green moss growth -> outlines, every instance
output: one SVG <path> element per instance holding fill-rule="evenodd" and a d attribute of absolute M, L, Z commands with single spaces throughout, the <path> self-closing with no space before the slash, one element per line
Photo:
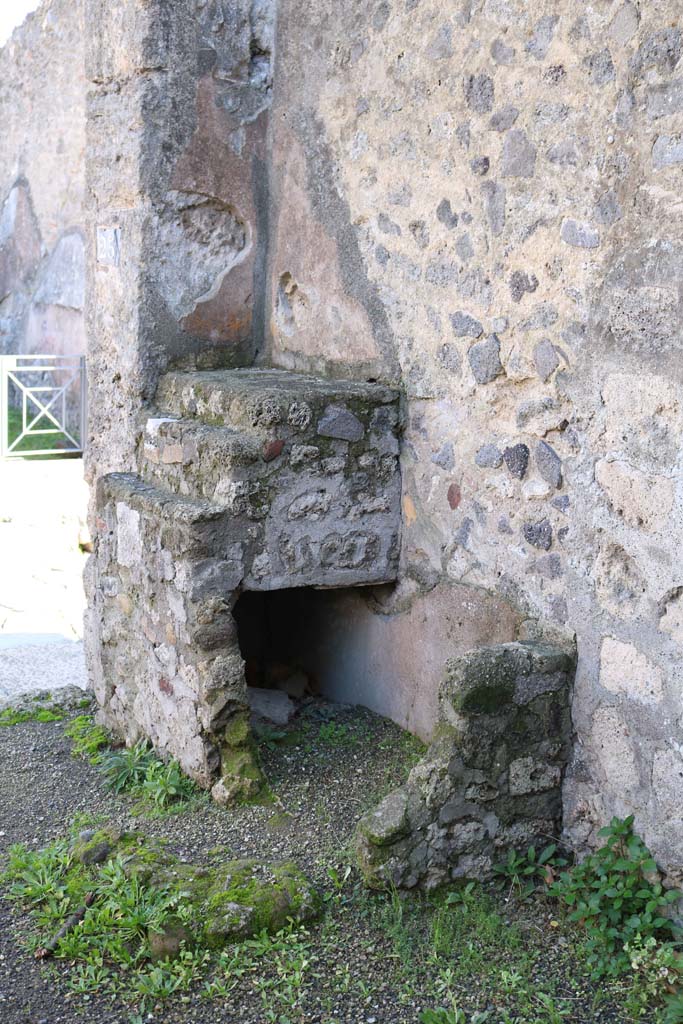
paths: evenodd
<path fill-rule="evenodd" d="M 110 738 L 105 730 L 94 722 L 89 715 L 79 715 L 71 721 L 65 729 L 65 735 L 72 740 L 72 748 L 71 752 L 73 757 L 80 757 L 95 765 L 101 763 L 103 754 L 110 744 Z"/>
<path fill-rule="evenodd" d="M 62 720 L 66 717 L 66 713 L 61 709 L 57 707 L 38 707 L 20 711 L 8 707 L 0 713 L 0 727 L 8 727 L 30 721 L 43 722 L 53 722 Z"/>
<path fill-rule="evenodd" d="M 267 789 L 261 768 L 256 744 L 251 733 L 248 713 L 245 712 L 235 716 L 227 726 L 222 738 L 221 759 L 221 779 L 223 792 L 219 802 L 224 804 L 250 802 L 263 796 Z"/>
<path fill-rule="evenodd" d="M 82 832 L 74 844 L 72 854 L 75 860 L 84 865 L 101 864 L 112 856 L 121 837 L 121 833 L 116 830 L 108 828 L 102 828 L 94 831 L 90 830 Z"/>
<path fill-rule="evenodd" d="M 512 703 L 514 696 L 514 683 L 502 682 L 482 683 L 471 687 L 460 694 L 456 693 L 452 699 L 453 707 L 465 713 L 476 714 L 494 714 L 507 707 Z"/>
<path fill-rule="evenodd" d="M 216 880 L 209 890 L 208 898 L 202 912 L 205 918 L 204 941 L 210 948 L 224 944 L 228 941 L 265 931 L 273 933 L 284 927 L 289 920 L 298 921 L 308 920 L 321 910 L 321 901 L 297 866 L 291 862 L 271 866 L 255 860 L 231 861 L 221 869 L 214 869 Z"/>
<path fill-rule="evenodd" d="M 222 739 L 225 747 L 239 747 L 247 744 L 251 737 L 249 717 L 249 713 L 245 711 L 234 715 L 230 720 L 224 730 Z"/>

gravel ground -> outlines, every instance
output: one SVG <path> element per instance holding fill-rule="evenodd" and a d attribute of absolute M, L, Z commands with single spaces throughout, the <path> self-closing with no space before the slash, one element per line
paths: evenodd
<path fill-rule="evenodd" d="M 65 985 L 69 965 L 60 960 L 41 968 L 21 946 L 28 921 L 16 908 L 0 900 L 0 1024 L 62 1024 L 73 1021 L 112 1024 L 148 1021 L 171 1024 L 417 1024 L 422 1008 L 447 1004 L 446 994 L 455 993 L 467 1012 L 490 1010 L 489 1024 L 504 1023 L 500 991 L 491 989 L 491 956 L 501 957 L 495 968 L 505 968 L 507 951 L 484 947 L 479 968 L 477 948 L 460 936 L 460 947 L 438 956 L 428 954 L 434 910 L 414 899 L 404 905 L 365 893 L 352 873 L 340 894 L 330 880 L 329 867 L 350 863 L 349 847 L 358 816 L 388 789 L 402 781 L 417 751 L 396 726 L 362 709 L 343 709 L 317 702 L 289 727 L 287 738 L 262 744 L 262 758 L 276 800 L 271 805 L 243 807 L 229 812 L 203 801 L 182 813 L 158 818 L 140 816 L 131 801 L 108 794 L 96 769 L 72 758 L 63 723 L 24 723 L 0 730 L 0 858 L 11 844 L 19 842 L 38 848 L 64 834 L 76 813 L 100 815 L 118 826 L 165 838 L 178 856 L 202 862 L 220 845 L 229 857 L 294 858 L 328 899 L 325 917 L 297 939 L 294 959 L 306 977 L 293 985 L 291 963 L 283 975 L 281 958 L 273 954 L 249 969 L 231 993 L 209 1001 L 198 988 L 137 1015 L 136 1008 L 118 999 L 73 994 Z M 515 909 L 498 896 L 501 932 L 514 925 L 522 950 L 535 950 L 530 981 L 568 999 L 572 1022 L 628 1021 L 609 998 L 576 973 L 570 936 L 550 921 L 558 909 L 538 899 Z M 551 1017 L 508 1017 L 521 1024 L 550 1024 Z M 474 971 L 462 969 L 467 954 Z"/>

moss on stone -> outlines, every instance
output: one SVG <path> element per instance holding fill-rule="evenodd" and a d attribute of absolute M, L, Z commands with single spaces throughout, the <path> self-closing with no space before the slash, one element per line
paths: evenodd
<path fill-rule="evenodd" d="M 258 755 L 258 749 L 251 733 L 248 711 L 233 716 L 223 733 L 221 745 L 221 777 L 211 791 L 215 801 L 224 806 L 256 799 L 264 792 L 266 786 Z"/>
<path fill-rule="evenodd" d="M 460 694 L 456 693 L 451 697 L 451 702 L 454 709 L 471 714 L 495 714 L 512 703 L 514 698 L 514 687 L 510 682 L 483 682 L 464 690 Z"/>
<path fill-rule="evenodd" d="M 158 956 L 175 955 L 182 943 L 203 947 L 216 948 L 263 931 L 277 932 L 290 921 L 303 922 L 316 917 L 321 907 L 320 898 L 306 877 L 294 862 L 271 863 L 255 859 L 222 861 L 208 866 L 182 862 L 157 839 L 147 840 L 139 833 L 122 834 L 113 828 L 103 827 L 77 843 L 73 850 L 90 851 L 107 845 L 107 857 L 94 860 L 80 862 L 95 867 L 110 857 L 120 858 L 127 876 L 136 879 L 145 887 L 162 891 L 175 899 L 172 905 L 184 907 L 182 920 L 175 914 L 169 915 L 155 941 Z"/>
<path fill-rule="evenodd" d="M 234 714 L 230 719 L 223 732 L 222 743 L 227 747 L 239 747 L 246 744 L 250 738 L 249 712 L 245 711 Z"/>
<path fill-rule="evenodd" d="M 84 865 L 100 864 L 109 859 L 115 851 L 121 837 L 121 833 L 114 829 L 102 828 L 95 830 L 87 830 L 81 833 L 72 847 L 72 854 L 75 860 Z"/>
<path fill-rule="evenodd" d="M 311 919 L 319 912 L 321 904 L 319 898 L 304 875 L 293 862 L 271 865 L 255 860 L 232 861 L 221 868 L 214 869 L 215 881 L 210 888 L 202 912 L 205 920 L 204 941 L 210 948 L 263 931 L 278 932 L 290 919 L 299 922 Z"/>

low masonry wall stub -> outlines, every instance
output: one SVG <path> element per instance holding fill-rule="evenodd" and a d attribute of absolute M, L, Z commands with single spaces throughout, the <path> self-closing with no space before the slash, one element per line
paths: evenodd
<path fill-rule="evenodd" d="M 559 835 L 562 815 L 561 782 L 571 750 L 572 732 L 570 707 L 575 655 L 556 647 L 528 642 L 503 644 L 480 649 L 449 661 L 440 693 L 440 719 L 436 735 L 424 759 L 413 769 L 405 786 L 395 790 L 361 820 L 357 832 L 357 854 L 362 871 L 369 885 L 431 888 L 462 878 L 486 878 L 508 849 L 521 849 Z"/>

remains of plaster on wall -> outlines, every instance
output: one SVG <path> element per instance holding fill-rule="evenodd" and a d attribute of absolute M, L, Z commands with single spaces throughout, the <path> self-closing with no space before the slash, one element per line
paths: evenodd
<path fill-rule="evenodd" d="M 116 506 L 117 522 L 116 547 L 118 564 L 129 568 L 138 567 L 142 559 L 142 544 L 140 530 L 140 513 L 119 501 Z"/>
<path fill-rule="evenodd" d="M 645 579 L 634 560 L 619 544 L 609 541 L 602 546 L 596 559 L 594 577 L 596 581 L 596 592 L 601 605 L 609 612 L 614 615 L 631 618 L 641 612 L 647 595 L 647 587 Z"/>
<path fill-rule="evenodd" d="M 602 643 L 600 655 L 600 684 L 611 692 L 647 704 L 655 704 L 660 702 L 663 696 L 663 671 L 651 662 L 632 644 L 623 642 L 613 637 L 605 637 Z"/>
<path fill-rule="evenodd" d="M 79 311 L 83 309 L 85 302 L 85 250 L 83 238 L 80 231 L 71 231 L 64 234 L 57 243 L 50 257 L 33 298 L 34 302 L 44 306 L 55 305 Z"/>
<path fill-rule="evenodd" d="M 622 348 L 641 349 L 650 353 L 654 349 L 667 346 L 671 338 L 678 334 L 680 319 L 680 309 L 678 295 L 674 288 L 650 287 L 640 287 L 627 290 L 616 288 L 611 289 L 608 299 L 608 314 L 609 326 L 616 343 Z"/>
<path fill-rule="evenodd" d="M 211 299 L 217 294 L 226 275 L 245 258 L 251 247 L 250 229 L 232 206 L 212 197 L 190 193 L 169 192 L 167 196 L 167 205 L 160 217 L 157 234 L 158 272 L 159 289 L 173 316 L 180 321 L 193 312 L 198 305 Z"/>
<path fill-rule="evenodd" d="M 614 512 L 622 518 L 629 526 L 649 532 L 657 532 L 665 529 L 669 520 L 674 500 L 674 488 L 672 479 L 659 475 L 647 475 L 623 461 L 603 459 L 595 464 L 595 478 L 606 494 Z"/>
<path fill-rule="evenodd" d="M 306 318 L 310 305 L 310 301 L 308 297 L 299 287 L 297 283 L 289 272 L 285 272 L 279 278 L 274 316 L 278 328 L 286 337 L 291 337 L 301 325 L 302 320 Z"/>
<path fill-rule="evenodd" d="M 683 587 L 677 587 L 666 595 L 660 605 L 660 612 L 659 629 L 669 634 L 676 643 L 683 644 Z"/>
<path fill-rule="evenodd" d="M 4 299 L 14 291 L 25 288 L 37 268 L 43 252 L 43 248 L 39 228 L 33 210 L 30 191 L 27 183 L 22 179 L 13 186 L 0 210 L 0 299 Z"/>
<path fill-rule="evenodd" d="M 608 450 L 622 453 L 632 460 L 648 459 L 654 463 L 671 464 L 677 459 L 679 447 L 679 437 L 683 429 L 683 389 L 675 381 L 659 376 L 644 374 L 636 376 L 618 373 L 610 375 L 605 382 L 601 395 L 605 408 L 604 443 Z"/>
<path fill-rule="evenodd" d="M 629 730 L 617 709 L 612 707 L 602 706 L 594 713 L 591 728 L 591 745 L 606 777 L 617 780 L 622 793 L 636 791 L 640 783 L 639 774 Z"/>

